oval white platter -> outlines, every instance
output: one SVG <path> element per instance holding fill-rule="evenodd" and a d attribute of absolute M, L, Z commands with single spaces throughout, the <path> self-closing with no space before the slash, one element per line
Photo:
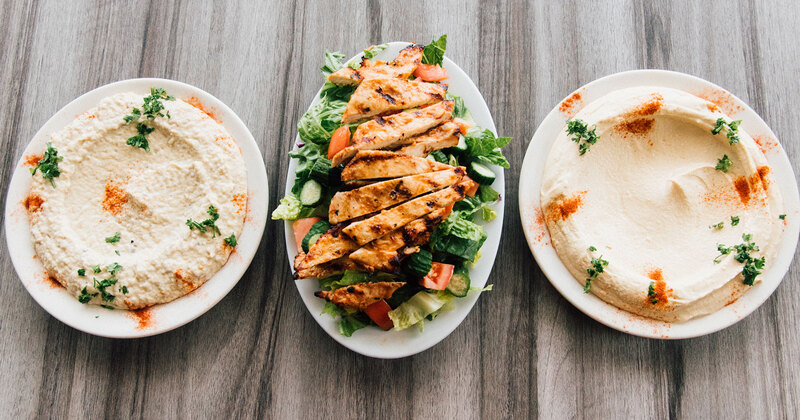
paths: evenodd
<path fill-rule="evenodd" d="M 119 81 L 95 89 L 70 102 L 49 119 L 35 135 L 15 167 L 7 195 L 5 214 L 5 226 L 9 252 L 14 266 L 23 284 L 34 300 L 55 318 L 76 329 L 99 336 L 118 338 L 131 338 L 149 336 L 165 332 L 186 324 L 206 312 L 218 302 L 236 285 L 255 255 L 265 228 L 268 205 L 267 176 L 261 153 L 251 133 L 237 115 L 225 104 L 210 94 L 194 86 L 166 79 L 144 78 Z M 103 98 L 122 92 L 132 92 L 146 96 L 151 87 L 160 87 L 179 99 L 192 99 L 222 123 L 241 149 L 247 170 L 248 194 L 247 211 L 244 227 L 235 250 L 220 271 L 202 286 L 187 295 L 168 303 L 157 305 L 141 311 L 109 310 L 98 306 L 80 304 L 76 298 L 48 280 L 43 268 L 34 252 L 27 215 L 23 202 L 31 186 L 30 166 L 24 165 L 25 156 L 39 154 L 44 150 L 49 134 L 57 131 L 94 106 Z"/>
<path fill-rule="evenodd" d="M 538 264 L 553 286 L 573 305 L 592 318 L 614 329 L 637 336 L 666 339 L 677 339 L 695 337 L 712 333 L 734 324 L 757 309 L 775 290 L 788 270 L 795 252 L 800 232 L 800 202 L 796 180 L 788 157 L 772 131 L 762 119 L 743 101 L 711 82 L 682 73 L 659 70 L 637 70 L 610 75 L 594 81 L 573 92 L 549 113 L 537 129 L 528 147 L 521 170 L 519 196 L 520 215 L 527 242 Z M 540 190 L 545 163 L 553 143 L 564 127 L 565 121 L 586 105 L 612 91 L 635 86 L 653 86 L 679 89 L 714 102 L 731 118 L 742 121 L 741 128 L 758 140 L 772 168 L 772 172 L 783 197 L 787 216 L 780 249 L 774 261 L 770 261 L 760 283 L 735 302 L 714 313 L 680 323 L 670 323 L 645 318 L 620 309 L 603 301 L 592 294 L 585 294 L 582 287 L 568 271 L 557 255 L 541 217 Z"/>
<path fill-rule="evenodd" d="M 321 314 L 325 302 L 312 294 L 319 289 L 317 279 L 304 279 L 295 282 L 302 299 L 314 319 L 332 338 L 351 350 L 367 356 L 387 359 L 405 357 L 424 351 L 441 341 L 459 326 L 479 298 L 480 292 L 472 291 L 466 297 L 454 299 L 455 309 L 441 314 L 432 321 L 424 321 L 424 332 L 420 332 L 416 327 L 400 331 L 384 331 L 376 327 L 368 327 L 357 331 L 350 337 L 342 336 L 338 331 L 337 323 L 331 316 Z M 474 120 L 481 127 L 497 132 L 489 110 L 482 96 L 472 81 L 460 67 L 446 57 L 443 63 L 450 79 L 444 82 L 449 85 L 449 92 L 462 97 Z M 472 286 L 485 286 L 491 271 L 500 240 L 503 218 L 503 200 L 495 206 L 497 218 L 489 223 L 477 222 L 484 225 L 488 237 L 481 249 L 481 258 L 470 272 Z M 286 246 L 290 269 L 293 270 L 293 259 L 297 252 L 291 223 L 285 222 Z M 406 42 L 392 42 L 375 58 L 387 61 L 396 56 L 400 50 L 411 44 Z M 492 187 L 504 195 L 504 170 L 496 166 L 492 168 L 498 176 Z M 296 160 L 292 160 L 289 166 L 285 193 L 289 194 L 295 178 Z M 319 100 L 319 91 L 311 105 L 316 104 Z M 350 60 L 361 59 L 361 53 Z M 298 134 L 296 140 L 297 144 L 301 142 Z"/>

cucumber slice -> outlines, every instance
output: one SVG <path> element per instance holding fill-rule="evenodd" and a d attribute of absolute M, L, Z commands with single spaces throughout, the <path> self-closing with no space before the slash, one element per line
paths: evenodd
<path fill-rule="evenodd" d="M 330 224 L 325 221 L 319 221 L 312 226 L 309 231 L 305 236 L 302 241 L 302 248 L 304 252 L 308 252 L 310 248 L 319 238 L 319 237 L 330 229 Z"/>
<path fill-rule="evenodd" d="M 456 153 L 462 156 L 466 155 L 468 151 L 468 147 L 464 138 L 463 135 L 459 137 L 459 141 L 457 145 L 452 148 Z"/>
<path fill-rule="evenodd" d="M 451 279 L 446 288 L 446 290 L 456 297 L 465 297 L 469 290 L 471 281 L 468 274 L 468 270 L 464 267 L 459 267 L 453 275 Z"/>
<path fill-rule="evenodd" d="M 312 179 L 313 180 L 309 180 L 302 186 L 299 197 L 301 204 L 305 206 L 315 206 L 321 201 L 322 197 L 322 187 L 320 183 Z"/>
<path fill-rule="evenodd" d="M 482 185 L 489 185 L 493 183 L 496 178 L 496 176 L 492 170 L 489 167 L 478 162 L 471 162 L 467 168 L 467 175 L 475 181 Z"/>
<path fill-rule="evenodd" d="M 311 168 L 310 173 L 310 177 L 322 183 L 327 184 L 330 178 L 331 164 L 329 160 L 325 159 L 317 159 L 314 164 Z"/>
<path fill-rule="evenodd" d="M 432 254 L 428 251 L 423 249 L 418 252 L 409 256 L 406 261 L 405 270 L 412 276 L 419 279 L 425 277 L 430 271 L 432 267 Z"/>

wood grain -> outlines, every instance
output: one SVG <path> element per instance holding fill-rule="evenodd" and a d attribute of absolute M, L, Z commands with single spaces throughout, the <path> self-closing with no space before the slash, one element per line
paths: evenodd
<path fill-rule="evenodd" d="M 719 84 L 751 104 L 779 136 L 797 172 L 800 144 L 795 137 L 800 127 L 795 112 L 800 54 L 796 28 L 800 10 L 795 1 L 743 1 L 441 2 L 315 2 L 307 1 L 233 2 L 192 1 L 32 2 L 3 1 L 0 17 L 4 35 L 0 43 L 0 89 L 3 207 L 11 170 L 35 131 L 57 110 L 82 93 L 109 82 L 134 77 L 166 77 L 205 88 L 233 108 L 253 132 L 267 163 L 271 203 L 277 203 L 283 189 L 296 123 L 322 82 L 318 69 L 326 47 L 350 55 L 371 44 L 397 40 L 425 42 L 442 33 L 450 35 L 447 54 L 471 75 L 486 99 L 500 133 L 515 137 L 505 152 L 513 164 L 506 177 L 504 233 L 492 276 L 495 291 L 482 297 L 464 323 L 438 346 L 411 358 L 389 361 L 364 358 L 341 347 L 319 328 L 300 301 L 287 266 L 282 224 L 270 222 L 253 264 L 231 294 L 201 318 L 175 331 L 141 340 L 113 340 L 85 335 L 53 319 L 30 298 L 16 277 L 2 240 L 0 256 L 0 417 L 113 417 L 426 418 L 619 417 L 644 418 L 796 418 L 800 412 L 800 303 L 793 297 L 799 293 L 800 264 L 796 260 L 777 292 L 752 315 L 726 330 L 701 338 L 669 342 L 632 337 L 604 327 L 576 310 L 552 288 L 535 264 L 519 228 L 517 196 L 521 161 L 534 129 L 554 105 L 575 88 L 609 73 L 638 68 L 665 68 L 690 73 Z"/>

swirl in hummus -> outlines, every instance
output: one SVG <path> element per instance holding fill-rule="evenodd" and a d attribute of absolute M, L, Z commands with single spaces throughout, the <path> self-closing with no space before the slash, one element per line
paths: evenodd
<path fill-rule="evenodd" d="M 28 209 L 35 251 L 46 271 L 83 303 L 126 309 L 136 309 L 171 301 L 197 288 L 214 275 L 226 262 L 235 245 L 234 240 L 242 231 L 246 211 L 247 189 L 245 165 L 239 148 L 223 126 L 197 108 L 179 99 L 162 100 L 165 114 L 149 120 L 144 116 L 143 95 L 123 92 L 107 98 L 59 131 L 49 135 L 52 146 L 62 159 L 58 164 L 59 173 L 52 182 L 36 172 L 26 204 Z M 144 122 L 152 131 L 145 130 L 148 149 L 128 143 L 137 133 L 137 122 Z M 128 123 L 122 119 L 135 108 L 142 109 L 141 120 Z M 214 207 L 217 218 L 203 226 L 202 221 L 212 219 L 210 206 Z M 200 228 L 190 229 L 187 219 L 200 222 Z"/>
<path fill-rule="evenodd" d="M 573 117 L 595 128 L 598 139 L 583 155 L 566 130 L 555 141 L 546 164 L 541 194 L 544 217 L 557 254 L 574 277 L 584 286 L 588 268 L 601 267 L 601 273 L 595 273 L 586 289 L 610 304 L 639 315 L 670 322 L 678 322 L 714 312 L 737 299 L 749 289 L 742 271 L 745 264 L 737 260 L 737 250 L 721 255 L 720 248 L 751 242 L 758 248 L 748 251 L 753 260 L 764 258 L 766 270 L 774 259 L 783 229 L 783 204 L 778 188 L 774 185 L 767 160 L 754 141 L 742 128 L 738 128 L 738 142 L 731 142 L 725 129 L 715 135 L 712 131 L 720 118 L 729 123 L 732 119 L 711 103 L 674 88 L 636 87 L 616 91 L 592 102 Z M 730 164 L 727 168 L 719 163 L 725 155 Z"/>

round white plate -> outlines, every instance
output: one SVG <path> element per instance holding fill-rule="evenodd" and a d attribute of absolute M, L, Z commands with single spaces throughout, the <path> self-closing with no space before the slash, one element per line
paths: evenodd
<path fill-rule="evenodd" d="M 405 357 L 424 351 L 444 339 L 462 322 L 476 302 L 481 292 L 471 291 L 466 297 L 454 299 L 455 309 L 441 314 L 432 321 L 424 321 L 424 333 L 413 327 L 400 331 L 383 331 L 376 327 L 368 327 L 357 331 L 350 337 L 342 336 L 338 331 L 337 322 L 328 315 L 321 315 L 325 302 L 312 294 L 319 289 L 318 281 L 313 279 L 296 280 L 296 285 L 306 306 L 319 325 L 334 339 L 346 347 L 356 352 L 367 356 L 387 359 Z M 485 101 L 475 85 L 462 69 L 445 56 L 443 64 L 448 73 L 449 92 L 462 97 L 474 120 L 478 126 L 488 129 L 496 133 L 495 125 Z M 485 286 L 493 265 L 499 244 L 502 227 L 504 201 L 496 204 L 497 218 L 489 223 L 477 222 L 485 227 L 488 237 L 481 250 L 481 258 L 470 272 L 472 286 Z M 290 269 L 293 270 L 293 259 L 297 252 L 291 223 L 287 222 L 285 226 L 286 246 Z M 386 50 L 380 53 L 376 58 L 389 61 L 398 54 L 400 50 L 411 44 L 406 42 L 391 42 Z M 498 177 L 492 186 L 503 196 L 504 192 L 504 169 L 496 166 L 492 168 Z M 296 159 L 290 162 L 287 178 L 286 195 L 290 192 L 295 179 Z M 320 101 L 318 92 L 311 106 Z M 359 54 L 350 60 L 360 59 L 363 54 Z M 298 134 L 296 142 L 301 142 Z"/>
<path fill-rule="evenodd" d="M 634 335 L 653 338 L 672 339 L 688 338 L 709 334 L 734 324 L 758 308 L 775 290 L 788 270 L 796 248 L 800 231 L 800 200 L 794 174 L 788 158 L 775 135 L 762 119 L 743 101 L 716 85 L 702 79 L 681 73 L 659 70 L 639 70 L 613 74 L 589 83 L 572 93 L 550 112 L 537 129 L 528 147 L 521 171 L 519 195 L 520 215 L 527 242 L 539 266 L 556 289 L 571 303 L 590 317 L 610 327 Z M 769 262 L 768 269 L 763 275 L 761 283 L 756 285 L 737 301 L 712 314 L 680 323 L 669 323 L 645 318 L 617 308 L 590 294 L 584 294 L 583 288 L 567 270 L 553 248 L 546 227 L 541 218 L 540 190 L 545 161 L 556 138 L 563 128 L 566 120 L 576 113 L 585 105 L 612 91 L 635 86 L 653 86 L 680 89 L 714 102 L 731 118 L 743 120 L 741 127 L 755 138 L 765 153 L 783 197 L 787 216 L 780 249 L 774 261 Z"/>
<path fill-rule="evenodd" d="M 36 302 L 57 319 L 74 328 L 94 335 L 117 338 L 129 338 L 149 336 L 165 332 L 186 324 L 203 314 L 223 298 L 237 283 L 249 265 L 257 250 L 265 227 L 268 205 L 267 176 L 261 153 L 251 133 L 237 115 L 227 106 L 209 93 L 188 84 L 164 79 L 130 79 L 109 84 L 90 91 L 69 103 L 48 120 L 33 138 L 14 170 L 7 195 L 5 214 L 5 226 L 9 252 L 14 266 L 23 284 Z M 243 230 L 235 250 L 220 271 L 202 286 L 187 295 L 168 303 L 137 311 L 108 310 L 98 306 L 81 304 L 63 288 L 48 280 L 43 267 L 35 256 L 27 215 L 23 202 L 31 187 L 32 179 L 28 166 L 24 164 L 25 156 L 39 154 L 44 150 L 49 134 L 58 131 L 71 122 L 79 115 L 92 108 L 103 98 L 122 92 L 131 92 L 148 95 L 150 87 L 161 87 L 178 99 L 188 99 L 221 122 L 240 147 L 247 168 L 248 190 L 247 212 Z"/>

